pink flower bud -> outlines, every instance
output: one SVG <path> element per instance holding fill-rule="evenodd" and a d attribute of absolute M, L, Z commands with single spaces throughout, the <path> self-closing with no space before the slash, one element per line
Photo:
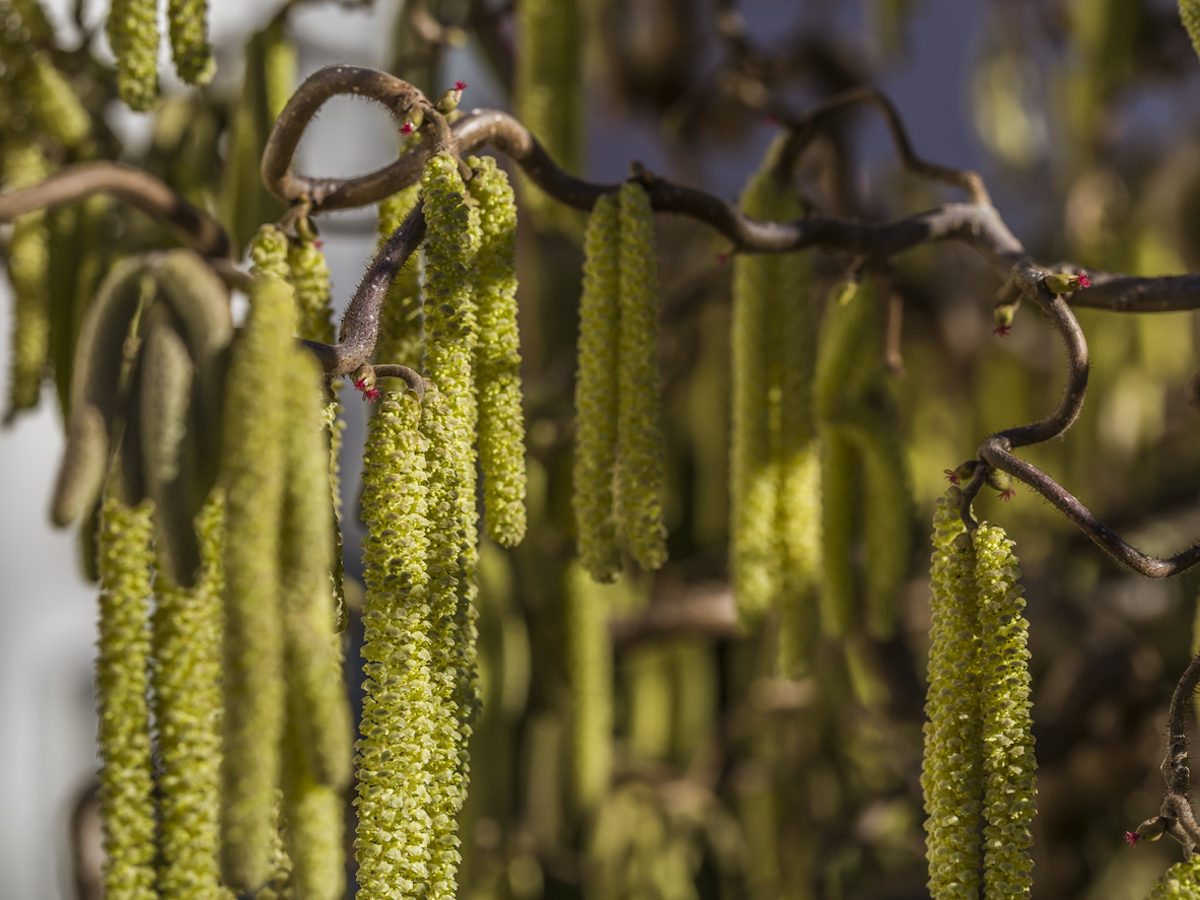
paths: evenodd
<path fill-rule="evenodd" d="M 1085 272 L 1081 271 L 1078 276 L 1080 288 L 1087 288 L 1092 286 L 1092 282 L 1088 277 Z"/>
<path fill-rule="evenodd" d="M 457 80 L 454 84 L 455 90 L 459 92 L 465 91 L 469 85 L 465 81 Z"/>
<path fill-rule="evenodd" d="M 1127 831 L 1125 834 L 1125 839 L 1129 847 L 1137 846 L 1136 845 L 1141 836 L 1137 832 Z"/>

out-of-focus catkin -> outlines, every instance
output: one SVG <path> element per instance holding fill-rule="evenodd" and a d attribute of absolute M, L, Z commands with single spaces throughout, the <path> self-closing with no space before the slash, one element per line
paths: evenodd
<path fill-rule="evenodd" d="M 277 395 L 275 384 L 293 360 L 295 317 L 291 286 L 276 278 L 258 276 L 250 289 L 251 308 L 239 339 L 233 347 L 227 383 L 225 442 L 221 478 L 227 496 L 226 591 L 226 625 L 224 687 L 226 709 L 223 768 L 222 867 L 224 883 L 243 891 L 255 889 L 269 878 L 276 792 L 280 778 L 280 752 L 284 723 L 283 637 L 279 581 L 279 540 L 284 478 L 286 406 Z"/>
<path fill-rule="evenodd" d="M 516 546 L 524 537 L 526 525 L 525 496 L 526 491 L 525 434 L 520 373 L 521 359 L 517 316 L 516 241 L 517 215 L 513 192 L 506 175 L 491 157 L 471 158 L 468 162 L 477 171 L 470 185 L 471 195 L 478 203 L 481 237 L 476 266 L 476 300 L 479 337 L 475 348 L 475 373 L 479 421 L 479 452 L 488 536 L 503 546 Z"/>
<path fill-rule="evenodd" d="M 208 0 L 168 0 L 168 16 L 170 41 L 175 69 L 181 80 L 188 84 L 203 85 L 210 82 L 215 71 L 215 62 L 208 39 Z"/>
<path fill-rule="evenodd" d="M 569 676 L 571 692 L 572 768 L 575 802 L 584 810 L 594 810 L 608 792 L 612 769 L 613 689 L 613 652 L 608 626 L 613 589 L 596 583 L 581 565 L 575 564 L 568 570 L 566 584 L 566 612 Z"/>
<path fill-rule="evenodd" d="M 110 494 L 103 502 L 99 542 L 101 584 L 98 649 L 96 667 L 101 802 L 105 856 L 102 873 L 105 896 L 114 900 L 153 900 L 155 896 L 155 825 L 148 700 L 149 608 L 152 555 L 151 544 L 151 507 L 148 502 L 132 509 Z"/>
<path fill-rule="evenodd" d="M 620 315 L 618 349 L 618 455 L 615 496 L 618 522 L 632 556 L 643 568 L 658 569 L 666 560 L 666 532 L 662 512 L 664 451 L 661 424 L 658 335 L 658 275 L 653 213 L 647 193 L 637 182 L 625 182 L 619 192 L 619 297 Z"/>
<path fill-rule="evenodd" d="M 117 86 L 120 97 L 133 111 L 144 112 L 151 111 L 158 102 L 158 77 L 157 64 L 159 40 L 157 0 L 113 0 L 106 26 L 109 43 L 117 59 Z"/>
<path fill-rule="evenodd" d="M 619 276 L 619 205 L 616 197 L 608 193 L 598 198 L 588 222 L 585 238 L 585 260 L 579 313 L 578 366 L 575 391 L 576 425 L 573 497 L 578 551 L 582 564 L 594 580 L 607 583 L 616 580 L 621 568 L 613 494 L 613 473 L 616 462 L 618 404 Z"/>

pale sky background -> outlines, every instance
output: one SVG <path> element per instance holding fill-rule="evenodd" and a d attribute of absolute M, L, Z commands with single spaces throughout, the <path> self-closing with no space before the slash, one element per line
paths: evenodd
<path fill-rule="evenodd" d="M 46 389 L 41 408 L 0 434 L 0 653 L 0 900 L 56 900 L 67 897 L 66 840 L 69 804 L 95 771 L 91 676 L 94 645 L 95 595 L 78 574 L 75 533 L 51 531 L 45 514 L 63 440 L 51 388 Z M 964 53 L 977 34 L 981 0 L 924 0 L 914 23 L 911 62 L 880 81 L 908 123 L 919 153 L 953 167 L 978 164 L 962 113 Z M 389 116 L 367 104 L 338 100 L 326 105 L 314 134 L 301 146 L 303 170 L 328 175 L 350 175 L 376 168 L 393 158 L 395 135 Z M 380 0 L 374 12 L 340 10 L 332 4 L 305 5 L 293 19 L 300 48 L 301 77 L 334 62 L 379 63 L 395 4 Z M 625 177 L 629 160 L 641 157 L 653 171 L 669 172 L 669 162 L 654 144 L 649 129 L 612 128 L 609 122 L 591 121 L 590 175 L 611 182 Z M 338 302 L 343 305 L 358 281 L 373 246 L 374 212 L 366 210 L 343 215 L 343 227 L 359 223 L 363 230 L 330 229 L 324 234 Z M 234 47 L 273 14 L 278 3 L 212 0 L 214 42 Z M 722 195 L 732 198 L 770 135 L 766 128 L 735 164 L 715 159 L 709 168 Z M 482 74 L 464 51 L 446 69 L 471 84 L 465 107 L 493 105 Z M 768 40 L 776 24 L 767 20 L 771 9 L 793 9 L 790 3 L 747 2 L 741 5 L 756 32 Z M 0 373 L 8 373 L 9 298 L 7 280 L 0 278 Z M 146 133 L 146 117 L 126 112 L 119 120 L 131 140 Z M 868 156 L 883 157 L 891 153 L 881 129 L 870 125 L 864 136 L 877 146 Z M 350 403 L 350 435 L 362 429 L 362 406 Z M 47 0 L 64 22 L 69 0 Z M 861 4 L 847 2 L 847 15 L 861 18 Z M 343 466 L 347 482 L 353 482 L 355 466 Z M 103 2 L 90 11 L 102 16 Z M 162 71 L 171 71 L 164 55 Z"/>

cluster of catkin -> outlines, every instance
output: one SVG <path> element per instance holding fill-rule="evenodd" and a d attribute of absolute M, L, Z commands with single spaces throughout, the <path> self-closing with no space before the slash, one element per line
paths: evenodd
<path fill-rule="evenodd" d="M 574 503 L 578 550 L 582 564 L 595 581 L 610 583 L 622 570 L 621 541 L 642 568 L 657 569 L 666 561 L 666 529 L 662 519 L 663 447 L 660 418 L 658 347 L 658 284 L 653 215 L 648 195 L 639 183 L 629 180 L 616 195 L 603 194 L 592 209 L 585 237 L 585 265 L 581 299 L 576 392 L 577 417 Z"/>
<path fill-rule="evenodd" d="M 907 571 L 911 550 L 911 506 L 899 439 L 883 380 L 877 291 L 853 276 L 838 282 L 829 293 L 818 334 L 809 261 L 801 253 L 737 256 L 734 262 L 732 342 L 732 400 L 730 564 L 735 595 L 743 619 L 753 620 L 772 608 L 780 613 L 780 667 L 791 675 L 803 670 L 817 624 L 816 605 L 823 632 L 844 639 L 855 627 L 861 580 L 867 632 L 881 640 L 892 634 L 895 592 Z M 791 220 L 803 215 L 803 200 L 779 165 L 777 141 L 742 193 L 741 204 L 746 215 L 765 221 Z M 859 540 L 866 560 L 860 576 L 854 563 Z"/>
<path fill-rule="evenodd" d="M 416 362 L 389 356 L 424 349 L 425 393 L 386 394 L 372 419 L 364 460 L 362 515 L 370 533 L 363 543 L 366 580 L 364 670 L 367 677 L 358 754 L 358 880 L 363 900 L 400 896 L 453 897 L 460 854 L 456 820 L 465 799 L 469 774 L 468 742 L 478 710 L 475 613 L 477 552 L 476 465 L 482 472 L 487 534 L 508 547 L 520 541 L 525 531 L 525 474 L 515 290 L 516 209 L 508 179 L 491 158 L 467 160 L 473 171 L 469 196 L 454 158 L 437 154 L 427 162 L 420 189 L 426 225 L 423 291 L 402 272 L 391 299 L 402 299 L 383 324 L 375 358 L 381 363 Z M 416 197 L 411 193 L 386 204 L 381 214 L 396 222 Z"/>
<path fill-rule="evenodd" d="M 84 310 L 95 289 L 102 267 L 99 229 L 108 202 L 100 197 L 75 207 L 29 213 L 16 219 L 7 244 L 5 261 L 14 296 L 6 422 L 37 405 L 42 381 L 50 370 L 54 371 L 64 412 L 67 404 L 72 352 Z M 51 174 L 58 159 L 85 151 L 93 130 L 91 117 L 69 79 L 55 64 L 55 31 L 37 0 L 0 0 L 0 189 L 7 191 L 29 187 Z"/>
<path fill-rule="evenodd" d="M 1021 900 L 1028 897 L 1032 883 L 1031 824 L 1035 809 L 1035 756 L 1031 730 L 1028 631 L 1016 559 L 1002 529 L 984 523 L 971 535 L 964 528 L 958 512 L 960 490 L 953 486 L 938 503 L 934 520 L 932 570 L 932 620 L 928 669 L 923 784 L 925 797 L 929 886 L 933 900 L 972 900 L 979 896 L 979 873 L 983 872 L 983 896 L 990 900 Z"/>
<path fill-rule="evenodd" d="M 153 109 L 159 97 L 158 54 L 160 41 L 158 0 L 112 0 L 106 27 L 107 38 L 117 61 L 117 83 L 119 96 L 133 110 L 143 112 Z M 206 0 L 167 0 L 167 15 L 172 56 L 177 74 L 185 83 L 201 85 L 209 82 L 215 71 L 215 63 L 208 40 L 208 10 Z"/>
<path fill-rule="evenodd" d="M 249 315 L 234 341 L 227 291 L 210 268 L 187 250 L 126 262 L 114 268 L 84 321 L 75 362 L 67 448 L 54 500 L 54 517 L 63 523 L 87 512 L 104 481 L 99 519 L 100 631 L 97 675 L 106 897 L 226 898 L 249 892 L 330 900 L 344 895 L 343 793 L 351 773 L 351 722 L 343 680 L 333 577 L 336 523 L 331 488 L 329 421 L 317 364 L 294 340 L 299 319 L 328 321 L 327 269 L 300 240 L 290 249 L 266 228 L 256 248 Z"/>

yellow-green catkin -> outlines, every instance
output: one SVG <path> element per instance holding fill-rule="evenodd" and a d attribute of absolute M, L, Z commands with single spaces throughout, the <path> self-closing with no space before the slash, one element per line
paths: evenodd
<path fill-rule="evenodd" d="M 225 596 L 226 624 L 224 686 L 226 711 L 222 776 L 222 871 L 225 884 L 242 891 L 254 890 L 269 878 L 276 789 L 280 779 L 280 748 L 284 726 L 283 635 L 279 592 L 280 518 L 283 497 L 286 406 L 277 397 L 277 382 L 293 360 L 294 307 L 291 287 L 277 279 L 259 276 L 251 286 L 249 315 L 232 352 L 227 384 L 225 441 L 221 478 L 227 496 L 226 589 Z"/>
<path fill-rule="evenodd" d="M 585 133 L 582 72 L 583 57 L 582 38 L 583 15 L 578 0 L 527 0 L 517 6 L 516 39 L 517 46 L 514 97 L 517 116 L 560 167 L 575 174 L 582 170 Z M 527 181 L 529 198 L 522 200 L 532 209 L 545 212 L 553 205 L 540 190 Z"/>
<path fill-rule="evenodd" d="M 422 181 L 427 226 L 426 261 L 425 371 L 434 384 L 423 405 L 423 430 L 431 445 L 426 459 L 429 470 L 431 538 L 429 556 L 432 667 L 435 675 L 435 753 L 431 765 L 434 781 L 430 810 L 433 826 L 429 889 L 433 898 L 453 897 L 458 862 L 457 816 L 464 802 L 468 777 L 467 746 L 477 702 L 474 651 L 475 628 L 472 604 L 477 556 L 474 437 L 477 417 L 472 370 L 476 323 L 472 285 L 479 234 L 478 220 L 463 199 L 464 187 L 454 159 L 439 154 L 427 161 Z"/>
<path fill-rule="evenodd" d="M 984 810 L 987 822 L 984 831 L 984 896 L 989 900 L 1022 900 L 1029 897 L 1032 884 L 1031 825 L 1036 806 L 1034 739 L 1032 735 L 1028 638 L 1028 623 L 1022 614 L 1024 608 L 1023 589 L 1016 583 L 1021 571 L 1003 529 L 983 523 L 973 535 L 976 559 L 975 578 L 979 608 L 979 675 L 982 698 L 985 785 Z"/>
<path fill-rule="evenodd" d="M 35 408 L 39 399 L 41 384 L 49 360 L 50 316 L 47 276 L 49 257 L 49 238 L 44 210 L 17 217 L 13 224 L 5 261 L 13 293 L 13 316 L 11 336 L 11 356 L 7 405 L 4 421 L 9 424 L 19 412 Z M 4 190 L 15 190 L 35 184 L 49 175 L 49 165 L 44 152 L 37 144 L 14 140 L 4 142 L 2 163 Z"/>
<path fill-rule="evenodd" d="M 307 234 L 288 243 L 287 253 L 288 279 L 294 289 L 299 315 L 298 338 L 332 344 L 336 341 L 332 315 L 331 276 L 327 261 L 316 240 Z"/>
<path fill-rule="evenodd" d="M 379 334 L 373 358 L 380 364 L 404 364 L 414 368 L 421 357 L 423 314 L 421 296 L 419 254 L 414 252 L 393 279 L 385 304 L 380 314 Z M 420 184 L 414 184 L 381 201 L 379 205 L 378 233 L 380 246 L 398 228 L 415 205 L 420 195 Z"/>
<path fill-rule="evenodd" d="M 101 802 L 105 856 L 103 867 L 104 896 L 113 900 L 153 900 L 155 896 L 155 824 L 147 692 L 150 637 L 148 618 L 151 571 L 151 506 L 147 503 L 131 509 L 110 495 L 103 501 L 99 545 L 101 584 L 98 650 L 96 669 Z"/>
<path fill-rule="evenodd" d="M 305 753 L 307 768 L 317 783 L 341 790 L 350 779 L 351 747 L 350 713 L 341 674 L 341 653 L 334 627 L 335 617 L 330 578 L 333 518 L 330 514 L 328 494 L 328 448 L 325 440 L 321 398 L 321 373 L 314 358 L 306 351 L 296 350 L 289 354 L 284 402 L 287 406 L 281 561 L 281 592 L 284 615 L 285 661 L 291 710 Z"/>
<path fill-rule="evenodd" d="M 572 770 L 575 801 L 582 810 L 594 810 L 607 793 L 612 771 L 613 689 L 613 650 L 608 628 L 611 589 L 596 583 L 581 565 L 575 564 L 567 571 L 566 612 L 569 681 L 571 690 Z"/>
<path fill-rule="evenodd" d="M 223 711 L 221 681 L 223 622 L 221 600 L 223 589 L 223 499 L 219 493 L 211 496 L 196 520 L 202 563 L 197 585 L 185 591 L 174 582 L 162 560 L 158 564 L 155 583 L 156 604 L 153 616 L 153 669 L 152 692 L 158 741 L 159 835 L 158 891 L 163 900 L 219 900 L 228 896 L 219 880 L 220 761 Z"/>
<path fill-rule="evenodd" d="M 117 85 L 120 98 L 134 111 L 145 112 L 152 110 L 158 101 L 158 80 L 157 61 L 159 41 L 157 0 L 113 0 L 107 23 L 107 34 L 110 46 L 117 58 Z"/>
<path fill-rule="evenodd" d="M 1200 0 L 1179 0 L 1178 6 L 1180 17 L 1195 50 L 1200 56 Z"/>
<path fill-rule="evenodd" d="M 932 900 L 977 900 L 980 853 L 978 830 L 983 782 L 983 713 L 980 694 L 977 592 L 975 585 L 976 553 L 958 514 L 959 488 L 952 487 L 938 502 L 934 519 L 932 569 L 932 618 L 928 664 L 924 762 L 921 780 L 925 799 L 929 885 Z"/>
<path fill-rule="evenodd" d="M 289 264 L 289 246 L 287 237 L 283 231 L 274 224 L 264 224 L 259 227 L 250 243 L 249 254 L 252 274 L 256 276 L 263 275 L 272 277 L 288 282 L 291 271 Z"/>
<path fill-rule="evenodd" d="M 666 530 L 662 516 L 663 472 L 663 443 L 659 378 L 657 260 L 653 213 L 647 192 L 636 182 L 625 182 L 619 192 L 619 294 L 620 316 L 618 348 L 618 462 L 616 472 L 615 500 L 619 525 L 632 556 L 645 569 L 658 569 L 666 560 Z"/>
<path fill-rule="evenodd" d="M 517 214 L 513 192 L 507 176 L 491 157 L 472 158 L 467 162 L 477 171 L 470 185 L 471 195 L 478 203 L 481 237 L 476 266 L 476 300 L 479 337 L 475 348 L 475 373 L 479 422 L 479 450 L 487 534 L 498 543 L 510 547 L 519 544 L 526 531 L 525 495 L 526 491 L 525 434 L 520 373 L 521 359 L 517 312 L 516 242 Z"/>
<path fill-rule="evenodd" d="M 855 511 L 859 488 L 859 457 L 844 420 L 860 406 L 856 365 L 863 361 L 862 344 L 869 339 L 876 309 L 875 290 L 847 278 L 834 285 L 827 301 L 818 342 L 813 394 L 814 411 L 820 442 L 821 466 L 821 536 L 822 546 L 820 610 L 822 629 L 830 636 L 841 637 L 848 634 L 856 617 L 856 597 L 853 552 L 856 519 Z"/>
<path fill-rule="evenodd" d="M 203 85 L 210 82 L 215 71 L 215 62 L 208 39 L 208 0 L 169 0 L 167 7 L 170 39 L 175 69 L 181 80 L 188 84 Z"/>
<path fill-rule="evenodd" d="M 31 55 L 28 67 L 21 81 L 22 93 L 29 103 L 30 113 L 38 129 L 57 143 L 69 148 L 75 148 L 91 132 L 91 119 L 86 109 L 64 74 L 55 67 L 46 53 L 39 51 Z"/>
<path fill-rule="evenodd" d="M 436 707 L 427 563 L 432 525 L 428 519 L 426 457 L 430 444 L 420 431 L 422 411 L 414 393 L 386 394 L 371 422 L 364 455 L 362 517 L 369 533 L 363 542 L 366 591 L 363 616 L 365 676 L 360 739 L 357 744 L 357 876 L 362 900 L 416 896 L 427 891 L 433 822 L 429 812 L 433 784 L 434 732 Z M 446 673 L 437 671 L 437 685 L 440 690 Z"/>
<path fill-rule="evenodd" d="M 575 392 L 576 426 L 573 498 L 579 559 L 594 580 L 606 583 L 615 581 L 621 570 L 613 494 L 616 459 L 618 409 L 619 271 L 619 205 L 616 196 L 607 193 L 598 198 L 590 216 L 585 235 L 585 258 L 579 314 L 578 363 Z"/>
<path fill-rule="evenodd" d="M 1197 900 L 1200 896 L 1200 855 L 1194 854 L 1183 861 L 1175 863 L 1163 876 L 1154 882 L 1147 900 Z"/>

